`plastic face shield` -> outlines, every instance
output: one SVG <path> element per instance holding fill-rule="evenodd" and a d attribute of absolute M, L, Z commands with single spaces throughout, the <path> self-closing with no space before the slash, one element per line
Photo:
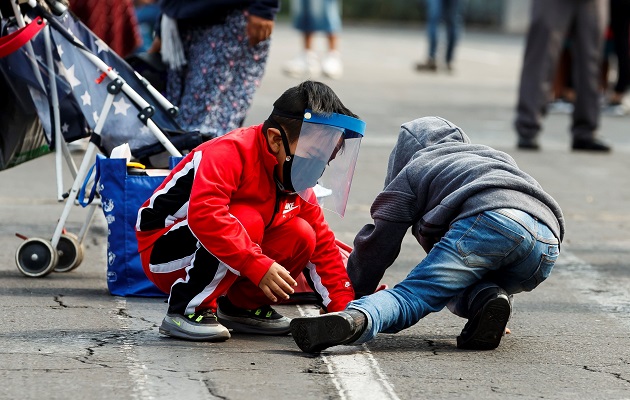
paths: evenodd
<path fill-rule="evenodd" d="M 329 115 L 315 114 L 309 110 L 305 110 L 301 131 L 298 140 L 291 167 L 291 181 L 296 192 L 305 200 L 312 203 L 314 199 L 308 190 L 318 184 L 324 187 L 324 197 L 320 197 L 318 204 L 325 208 L 338 214 L 343 217 L 358 156 L 360 144 L 365 128 L 365 123 L 361 120 L 346 115 L 333 113 Z"/>

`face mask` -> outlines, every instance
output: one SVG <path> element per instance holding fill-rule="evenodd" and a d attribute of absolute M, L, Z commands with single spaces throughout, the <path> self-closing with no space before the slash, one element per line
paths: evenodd
<path fill-rule="evenodd" d="M 302 157 L 291 154 L 288 139 L 284 130 L 279 124 L 274 124 L 276 128 L 280 131 L 283 144 L 287 157 L 283 164 L 283 178 L 282 182 L 278 182 L 281 190 L 289 192 L 299 192 L 314 187 L 326 168 L 327 162 L 319 159 Z M 301 166 L 300 171 L 295 173 L 293 166 L 294 159 Z"/>
<path fill-rule="evenodd" d="M 291 176 L 290 180 L 293 187 L 294 191 L 299 192 L 315 186 L 323 174 L 327 164 L 325 160 L 310 158 L 305 158 L 298 156 L 293 156 L 292 160 L 291 160 L 289 169 L 291 169 L 293 159 L 303 167 L 308 165 L 308 168 L 301 168 L 301 171 L 297 174 Z M 284 173 L 286 173 L 285 169 Z"/>

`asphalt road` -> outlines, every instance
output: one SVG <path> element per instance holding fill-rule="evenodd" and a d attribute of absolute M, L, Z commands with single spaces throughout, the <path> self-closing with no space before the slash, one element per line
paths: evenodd
<path fill-rule="evenodd" d="M 106 224 L 99 210 L 86 239 L 84 261 L 78 269 L 37 279 L 22 277 L 15 265 L 15 252 L 20 243 L 17 232 L 29 237 L 50 238 L 64 203 L 56 202 L 54 160 L 48 155 L 0 173 L 0 395 L 0 399 L 257 399 L 497 399 L 501 398 L 594 399 L 630 399 L 630 231 L 630 128 L 630 117 L 602 117 L 601 132 L 615 147 L 609 156 L 570 152 L 569 115 L 549 115 L 541 138 L 542 152 L 515 151 L 512 124 L 523 45 L 523 37 L 468 31 L 461 40 L 455 73 L 418 74 L 410 68 L 425 55 L 426 38 L 419 27 L 345 27 L 341 41 L 346 75 L 340 80 L 321 79 L 332 86 L 344 103 L 368 123 L 345 219 L 329 214 L 329 221 L 339 238 L 351 244 L 354 234 L 369 220 L 369 205 L 382 186 L 387 159 L 401 124 L 421 116 L 439 115 L 461 126 L 473 140 L 507 151 L 561 203 L 567 222 L 567 231 L 560 258 L 550 278 L 534 292 L 516 296 L 514 315 L 508 326 L 511 330 L 497 350 L 488 352 L 459 351 L 454 342 L 465 321 L 445 311 L 430 315 L 415 326 L 396 335 L 381 335 L 365 347 L 341 346 L 315 357 L 300 353 L 290 337 L 235 335 L 227 343 L 193 343 L 163 338 L 156 331 L 167 307 L 162 299 L 110 297 L 106 285 Z M 271 110 L 271 103 L 287 88 L 300 80 L 282 76 L 281 65 L 299 51 L 300 38 L 288 25 L 280 24 L 274 34 L 270 61 L 246 123 L 260 123 Z M 425 255 L 409 235 L 396 262 L 382 280 L 393 286 Z M 278 307 L 282 313 L 292 317 L 317 312 L 311 305 Z M 76 233 L 81 226 L 86 210 L 74 208 L 65 227 Z"/>

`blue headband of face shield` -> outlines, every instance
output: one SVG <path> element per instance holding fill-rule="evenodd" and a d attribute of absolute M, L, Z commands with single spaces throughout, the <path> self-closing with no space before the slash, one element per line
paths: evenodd
<path fill-rule="evenodd" d="M 328 125 L 344 129 L 344 138 L 354 138 L 363 137 L 364 135 L 366 125 L 364 121 L 344 114 L 332 113 L 330 115 L 318 114 L 312 112 L 312 111 L 308 109 L 304 111 L 303 122 Z"/>

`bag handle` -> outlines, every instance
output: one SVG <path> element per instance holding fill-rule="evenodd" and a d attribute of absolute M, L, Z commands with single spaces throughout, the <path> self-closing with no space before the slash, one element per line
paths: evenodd
<path fill-rule="evenodd" d="M 82 207 L 86 207 L 91 204 L 94 198 L 101 173 L 100 168 L 101 168 L 101 164 L 100 160 L 108 158 L 103 155 L 97 153 L 95 163 L 90 168 L 87 173 L 83 183 L 80 188 L 77 200 Z M 169 159 L 169 169 L 173 169 L 176 164 L 184 158 L 171 156 Z M 86 192 L 90 179 L 94 173 L 94 182 L 89 194 L 87 202 L 85 198 Z M 127 166 L 142 166 L 144 169 L 144 165 L 137 163 L 129 163 L 128 161 Z"/>
<path fill-rule="evenodd" d="M 96 189 L 100 178 L 100 159 L 105 157 L 99 154 L 97 154 L 95 163 L 91 167 L 88 172 L 80 189 L 78 197 L 78 201 L 80 205 L 84 208 L 91 204 L 95 196 Z M 94 182 L 92 187 L 87 202 L 85 199 L 85 195 L 87 186 L 93 173 L 94 173 Z"/>

